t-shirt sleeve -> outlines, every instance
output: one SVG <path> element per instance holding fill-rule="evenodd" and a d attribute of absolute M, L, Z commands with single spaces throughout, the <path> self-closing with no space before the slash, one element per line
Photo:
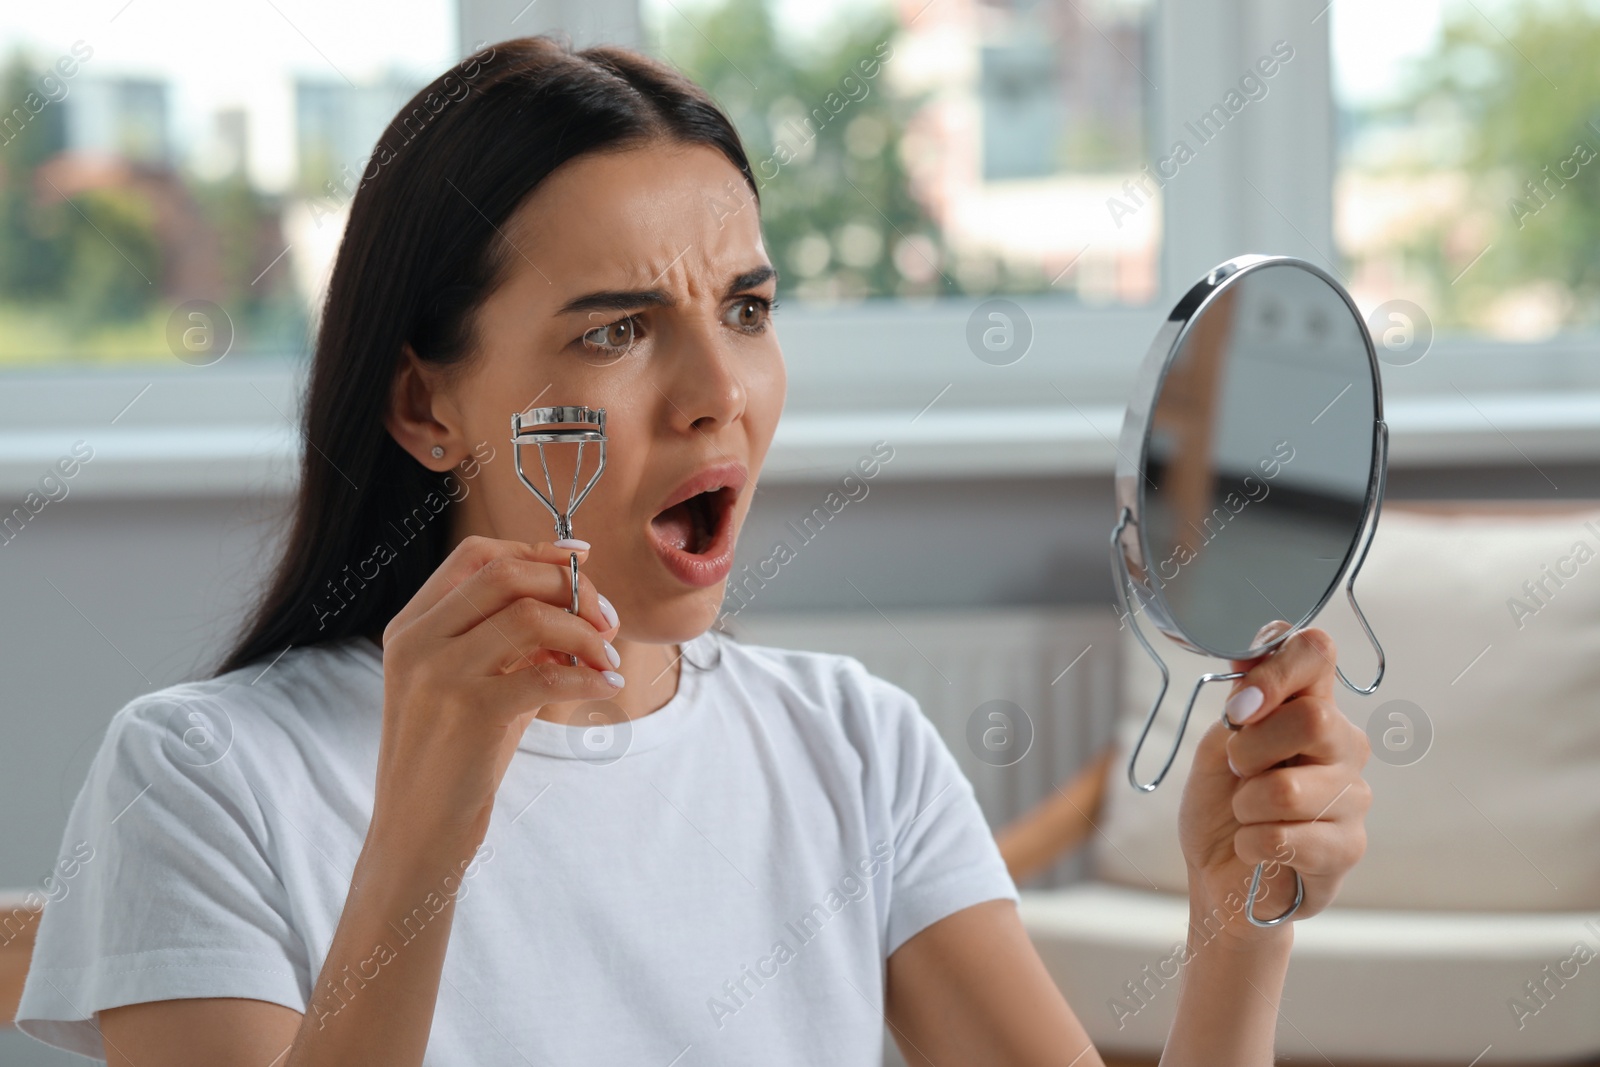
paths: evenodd
<path fill-rule="evenodd" d="M 104 1057 L 95 1012 L 134 1003 L 202 997 L 235 997 L 269 1001 L 303 1011 L 310 978 L 305 946 L 291 927 L 284 889 L 268 860 L 271 842 L 258 804 L 232 748 L 232 727 L 225 708 L 212 697 L 188 701 L 165 692 L 133 701 L 114 717 L 69 815 L 59 860 L 39 888 L 46 902 L 17 1018 L 18 1028 L 40 1040 L 90 1057 Z"/>
<path fill-rule="evenodd" d="M 886 937 L 886 955 L 892 955 L 905 941 L 935 922 L 965 908 L 993 899 L 1020 899 L 971 785 L 944 741 L 910 694 L 869 674 L 868 687 L 881 740 L 880 752 L 887 774 L 887 837 L 892 847 L 890 904 Z"/>

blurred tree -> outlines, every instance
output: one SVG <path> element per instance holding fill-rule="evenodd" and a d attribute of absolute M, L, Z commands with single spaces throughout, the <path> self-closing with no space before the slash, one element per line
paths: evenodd
<path fill-rule="evenodd" d="M 40 304 L 55 308 L 62 337 L 80 338 L 98 325 L 138 320 L 152 308 L 160 296 L 161 261 L 152 206 L 135 191 L 115 189 L 87 190 L 61 201 L 39 177 L 40 168 L 65 148 L 65 126 L 61 101 L 47 99 L 39 89 L 41 72 L 20 52 L 13 56 L 1 78 L 12 121 L 0 150 L 0 302 L 36 310 Z"/>
<path fill-rule="evenodd" d="M 1421 65 L 1415 87 L 1398 109 L 1414 114 L 1424 109 L 1453 112 L 1464 137 L 1456 162 L 1468 175 L 1475 207 L 1470 238 L 1462 237 L 1463 220 L 1452 220 L 1410 247 L 1411 256 L 1437 278 L 1443 321 L 1482 326 L 1483 311 L 1505 292 L 1540 285 L 1567 296 L 1561 315 L 1568 325 L 1600 323 L 1600 9 L 1579 0 L 1549 0 L 1493 10 L 1493 22 L 1473 5 L 1457 9 L 1445 20 L 1439 49 Z M 1458 282 L 1451 283 L 1483 247 L 1490 249 Z"/>
<path fill-rule="evenodd" d="M 280 223 L 281 204 L 251 187 L 242 172 L 208 183 L 163 168 L 133 167 L 109 183 L 79 190 L 63 202 L 41 171 L 59 158 L 66 145 L 64 111 L 71 99 L 40 104 L 39 71 L 19 52 L 0 73 L 0 101 L 14 110 L 0 114 L 0 157 L 0 317 L 5 326 L 0 351 L 6 358 L 34 360 L 59 357 L 169 358 L 164 322 L 169 308 L 196 296 L 216 300 L 227 309 L 237 332 L 236 349 L 304 350 L 308 318 L 292 286 Z M 203 277 L 205 293 L 186 292 L 173 267 L 181 262 L 204 264 L 187 272 L 191 283 Z M 215 265 L 205 258 L 215 246 Z"/>
<path fill-rule="evenodd" d="M 290 257 L 286 254 L 281 225 L 282 204 L 254 189 L 240 170 L 214 182 L 190 182 L 191 189 L 209 229 L 215 234 L 219 247 L 220 277 L 216 279 L 221 295 L 217 298 L 233 319 L 242 345 L 298 351 L 306 343 L 307 320 L 292 283 Z"/>
<path fill-rule="evenodd" d="M 101 324 L 127 322 L 142 318 L 161 298 L 161 252 L 155 233 L 154 212 L 147 199 L 132 189 L 92 189 L 74 196 L 69 204 L 49 207 L 64 219 L 63 236 L 67 252 L 67 268 L 60 297 L 65 314 L 61 321 L 71 335 L 78 336 Z"/>
<path fill-rule="evenodd" d="M 39 211 L 34 204 L 33 175 L 40 164 L 65 146 L 65 131 L 61 107 L 51 103 L 36 114 L 29 112 L 26 102 L 30 93 L 36 93 L 39 74 L 20 51 L 9 60 L 0 79 L 0 94 L 10 123 L 0 135 L 0 236 L 0 299 L 30 300 L 59 293 L 67 268 L 67 243 L 62 239 L 64 222 L 59 211 Z"/>
<path fill-rule="evenodd" d="M 852 299 L 879 295 L 946 294 L 957 291 L 935 223 L 912 195 L 900 152 L 901 138 L 917 102 L 895 98 L 887 89 L 897 25 L 890 13 L 874 6 L 845 26 L 819 52 L 803 53 L 783 46 L 765 0 L 725 0 L 667 17 L 661 44 L 665 57 L 716 97 L 738 127 L 761 189 L 763 233 L 784 287 L 808 299 Z"/>

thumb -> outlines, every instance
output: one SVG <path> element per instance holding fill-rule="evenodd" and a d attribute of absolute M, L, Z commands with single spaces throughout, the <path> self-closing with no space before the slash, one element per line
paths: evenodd
<path fill-rule="evenodd" d="M 1278 619 L 1267 623 L 1259 629 L 1252 639 L 1250 647 L 1257 647 L 1272 641 L 1286 633 L 1292 627 L 1286 620 Z M 1231 668 L 1236 671 L 1246 671 L 1264 659 L 1270 652 L 1247 659 L 1230 660 Z M 1234 692 L 1239 688 L 1239 680 L 1234 681 Z"/>
<path fill-rule="evenodd" d="M 1285 620 L 1278 619 L 1270 622 L 1261 627 L 1252 639 L 1250 647 L 1257 647 L 1272 641 L 1288 632 L 1293 627 Z M 1271 655 L 1270 651 L 1249 659 L 1230 660 L 1231 671 L 1248 672 Z M 1261 702 L 1262 695 L 1259 688 L 1252 695 L 1255 699 L 1250 702 L 1251 706 L 1237 708 L 1238 714 L 1229 716 L 1232 722 L 1239 723 L 1249 716 Z M 1232 698 L 1249 686 L 1249 678 L 1239 678 L 1232 681 L 1225 706 L 1230 713 L 1236 709 L 1230 707 Z"/>

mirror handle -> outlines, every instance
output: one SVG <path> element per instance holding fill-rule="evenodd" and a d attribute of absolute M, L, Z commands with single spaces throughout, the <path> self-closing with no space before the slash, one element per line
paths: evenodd
<path fill-rule="evenodd" d="M 1257 863 L 1252 876 L 1245 914 L 1250 923 L 1259 927 L 1271 927 L 1281 924 L 1297 912 L 1304 898 L 1304 887 L 1302 878 L 1298 871 L 1291 868 L 1294 875 L 1295 895 L 1293 902 L 1283 913 L 1272 919 L 1261 919 L 1255 914 L 1254 909 L 1263 875 L 1265 863 Z"/>
<path fill-rule="evenodd" d="M 1194 705 L 1203 686 L 1209 682 L 1242 678 L 1246 672 L 1209 672 L 1198 677 L 1186 703 L 1172 747 L 1162 767 L 1153 780 L 1147 783 L 1139 782 L 1136 771 L 1137 761 L 1169 687 L 1170 673 L 1166 664 L 1147 639 L 1134 616 L 1129 595 L 1132 583 L 1120 545 L 1120 537 L 1132 517 L 1130 510 L 1124 506 L 1110 538 L 1111 553 L 1118 597 L 1125 618 L 1139 642 L 1161 672 L 1161 683 L 1129 759 L 1127 773 L 1130 784 L 1140 792 L 1152 792 L 1158 787 L 1175 761 Z M 1284 922 L 1298 911 L 1304 896 L 1304 886 L 1299 872 L 1295 869 L 1295 900 L 1283 913 L 1273 919 L 1260 919 L 1254 911 L 1266 863 L 1258 863 L 1254 869 L 1247 899 L 1245 914 L 1249 922 L 1259 927 L 1272 927 Z M 1224 712 L 1221 719 L 1228 728 L 1235 730 L 1241 728 L 1229 720 Z"/>
<path fill-rule="evenodd" d="M 1136 619 L 1129 593 L 1133 583 L 1120 548 L 1120 537 L 1131 520 L 1131 511 L 1125 505 L 1110 538 L 1113 574 L 1116 578 L 1118 598 L 1125 619 L 1142 647 L 1161 672 L 1161 684 L 1149 710 L 1129 760 L 1127 772 L 1130 785 L 1140 792 L 1152 792 L 1160 785 L 1176 760 L 1194 706 L 1203 686 L 1209 682 L 1233 680 L 1244 676 L 1244 672 L 1214 672 L 1203 674 L 1197 679 L 1185 704 L 1171 749 L 1157 775 L 1149 782 L 1139 782 L 1136 771 L 1137 761 L 1169 688 L 1170 672 L 1165 662 L 1144 634 Z M 1132 594 L 1135 599 L 1139 596 L 1135 589 Z"/>
<path fill-rule="evenodd" d="M 1370 519 L 1366 529 L 1364 543 L 1346 582 L 1348 600 L 1362 629 L 1377 655 L 1377 672 L 1371 683 L 1365 687 L 1354 684 L 1336 664 L 1336 672 L 1341 682 L 1349 689 L 1359 694 L 1370 695 L 1377 689 L 1384 676 L 1386 665 L 1385 653 L 1358 602 L 1354 590 L 1355 581 L 1374 539 L 1386 484 L 1388 433 L 1387 423 L 1381 419 L 1376 421 L 1376 437 L 1374 453 L 1376 488 Z"/>
<path fill-rule="evenodd" d="M 1127 621 L 1139 643 L 1161 672 L 1161 683 L 1129 760 L 1127 773 L 1130 786 L 1141 792 L 1151 792 L 1160 784 L 1174 761 L 1185 729 L 1192 700 L 1179 725 L 1177 740 L 1163 767 L 1150 783 L 1142 783 L 1138 780 L 1135 769 L 1138 758 L 1169 686 L 1170 672 L 1165 662 L 1152 646 L 1137 623 L 1129 592 L 1132 582 L 1120 543 L 1121 536 L 1131 520 L 1131 510 L 1124 505 L 1110 537 L 1110 552 L 1118 602 L 1122 610 L 1122 618 Z"/>

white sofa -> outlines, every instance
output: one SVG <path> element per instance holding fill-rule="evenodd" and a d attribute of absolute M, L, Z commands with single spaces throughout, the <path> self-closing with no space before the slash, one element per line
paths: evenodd
<path fill-rule="evenodd" d="M 1280 1015 L 1279 1053 L 1319 1063 L 1385 1062 L 1473 1065 L 1600 1061 L 1600 507 L 1518 506 L 1388 507 L 1356 590 L 1388 656 L 1388 670 L 1379 692 L 1367 698 L 1339 689 L 1339 705 L 1376 740 L 1365 777 L 1374 789 L 1366 854 L 1331 909 L 1296 926 L 1294 952 Z M 1126 782 L 1125 758 L 1159 679 L 1153 666 L 1128 637 L 1122 651 L 1119 746 L 1092 850 L 1093 879 L 1062 890 L 1024 892 L 1023 917 L 1046 964 L 1100 1047 L 1108 1053 L 1156 1059 L 1172 1019 L 1179 967 L 1169 960 L 1187 927 L 1184 868 L 1176 835 L 1176 812 L 1194 742 L 1219 712 L 1226 684 L 1213 685 L 1198 704 L 1177 765 L 1155 794 L 1136 794 Z M 1346 674 L 1364 683 L 1376 663 L 1341 592 L 1316 622 L 1336 637 Z M 1142 765 L 1169 743 L 1184 693 L 1204 661 L 1153 635 L 1173 669 L 1174 684 Z"/>

